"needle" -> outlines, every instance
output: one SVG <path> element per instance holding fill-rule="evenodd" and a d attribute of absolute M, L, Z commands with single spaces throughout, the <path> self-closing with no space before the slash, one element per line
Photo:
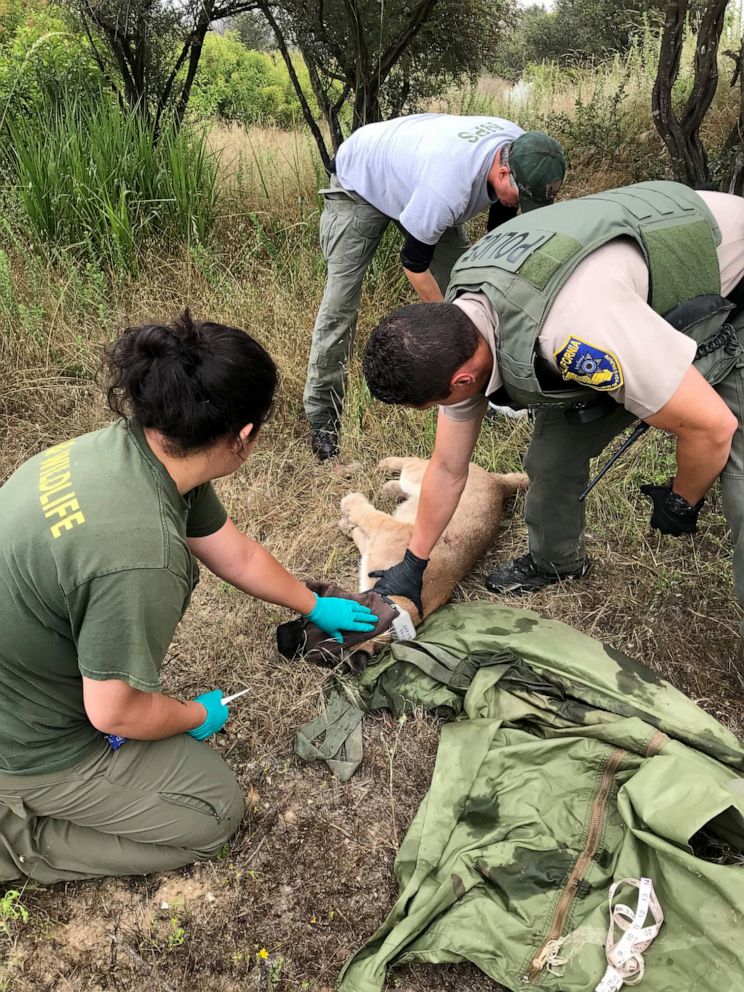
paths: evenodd
<path fill-rule="evenodd" d="M 249 692 L 250 692 L 250 688 L 247 688 L 232 694 L 228 696 L 223 696 L 221 701 L 222 705 L 226 705 L 230 703 Z"/>

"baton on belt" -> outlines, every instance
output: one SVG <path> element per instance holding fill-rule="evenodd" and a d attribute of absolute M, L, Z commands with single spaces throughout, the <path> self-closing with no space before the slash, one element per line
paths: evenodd
<path fill-rule="evenodd" d="M 650 425 L 640 420 L 634 430 L 618 448 L 578 497 L 578 502 L 583 502 L 587 496 L 595 486 L 622 455 L 648 430 Z"/>

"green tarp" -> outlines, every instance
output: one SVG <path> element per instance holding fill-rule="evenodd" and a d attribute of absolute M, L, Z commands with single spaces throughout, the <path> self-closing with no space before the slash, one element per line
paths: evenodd
<path fill-rule="evenodd" d="M 328 700 L 334 733 L 323 736 L 323 718 L 297 735 L 300 754 L 335 762 L 335 770 L 347 778 L 361 758 L 359 722 L 362 712 L 386 706 L 398 713 L 420 705 L 454 719 L 443 728 L 432 784 L 403 842 L 395 864 L 401 893 L 386 922 L 346 967 L 340 981 L 341 992 L 376 992 L 384 987 L 388 968 L 408 962 L 471 962 L 510 989 L 591 992 L 604 974 L 608 890 L 614 879 L 651 877 L 666 917 L 661 932 L 647 952 L 642 992 L 725 992 L 744 987 L 744 870 L 710 860 L 711 851 L 744 850 L 744 750 L 733 735 L 678 691 L 633 660 L 557 622 L 526 611 L 486 604 L 465 604 L 443 608 L 420 628 L 418 640 L 395 644 L 353 684 L 336 687 Z M 348 729 L 350 746 L 345 754 L 342 741 Z"/>

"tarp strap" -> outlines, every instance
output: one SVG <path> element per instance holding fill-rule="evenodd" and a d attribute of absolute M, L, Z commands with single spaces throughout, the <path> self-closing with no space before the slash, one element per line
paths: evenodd
<path fill-rule="evenodd" d="M 343 781 L 347 781 L 358 767 L 362 760 L 363 750 L 361 722 L 364 712 L 346 695 L 337 690 L 329 696 L 325 709 L 314 721 L 298 730 L 295 739 L 295 752 L 306 761 L 324 760 L 334 775 Z"/>

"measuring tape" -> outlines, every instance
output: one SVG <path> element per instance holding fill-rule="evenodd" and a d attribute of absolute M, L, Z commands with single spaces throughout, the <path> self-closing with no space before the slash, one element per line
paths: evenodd
<path fill-rule="evenodd" d="M 611 886 L 609 893 L 610 922 L 605 947 L 608 966 L 604 976 L 596 987 L 595 992 L 619 992 L 624 985 L 638 985 L 644 977 L 645 965 L 642 955 L 656 937 L 663 923 L 664 915 L 650 878 L 643 877 L 639 879 L 622 879 Z M 613 903 L 617 890 L 626 885 L 638 888 L 638 903 L 635 912 L 626 905 L 619 903 L 613 907 Z M 615 925 L 625 933 L 615 945 Z M 643 926 L 649 911 L 655 922 L 649 926 Z"/>

